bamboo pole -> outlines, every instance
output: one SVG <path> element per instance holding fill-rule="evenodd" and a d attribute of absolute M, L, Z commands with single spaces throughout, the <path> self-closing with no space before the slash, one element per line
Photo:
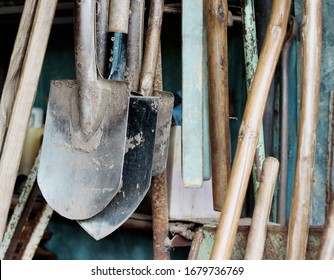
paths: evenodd
<path fill-rule="evenodd" d="M 263 256 L 267 231 L 267 225 L 269 221 L 269 218 L 274 191 L 278 173 L 279 168 L 279 164 L 278 160 L 272 157 L 270 157 L 265 159 L 262 172 L 258 195 L 256 201 L 250 228 L 248 236 L 246 249 L 245 260 L 261 260 Z"/>
<path fill-rule="evenodd" d="M 19 83 L 20 75 L 22 66 L 28 43 L 30 33 L 32 25 L 37 2 L 37 0 L 26 0 L 24 6 L 19 26 L 12 53 L 6 78 L 1 97 L 0 112 L 0 153 L 2 149 L 10 119 L 15 99 L 16 93 Z"/>
<path fill-rule="evenodd" d="M 20 83 L 19 84 L 6 139 L 0 163 L 0 194 L 2 201 L 0 205 L 0 241 L 2 241 L 5 229 L 12 196 L 19 166 L 22 153 L 25 136 L 29 118 L 34 101 L 46 49 L 55 11 L 58 0 L 51 0 L 49 1 L 39 1 L 37 6 L 33 25 L 21 73 Z"/>
<path fill-rule="evenodd" d="M 230 259 L 231 254 L 233 247 L 238 225 L 251 171 L 258 140 L 258 135 L 270 86 L 280 54 L 285 36 L 291 3 L 291 0 L 274 0 L 269 27 L 267 31 L 265 40 L 248 99 L 239 132 L 237 148 L 227 188 L 226 200 L 223 205 L 221 214 L 217 229 L 216 236 L 210 258 L 213 259 Z"/>
<path fill-rule="evenodd" d="M 296 168 L 289 226 L 287 250 L 287 259 L 305 259 L 307 243 L 310 212 L 314 170 L 314 165 L 316 150 L 317 129 L 320 87 L 321 55 L 322 19 L 322 0 L 304 0 L 304 11 L 302 33 L 302 78 L 301 101 L 301 107 L 298 138 Z"/>

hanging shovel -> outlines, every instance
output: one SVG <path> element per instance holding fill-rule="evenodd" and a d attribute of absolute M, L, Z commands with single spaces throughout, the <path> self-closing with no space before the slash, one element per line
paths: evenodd
<path fill-rule="evenodd" d="M 153 162 L 153 168 L 152 172 L 153 176 L 160 174 L 166 169 L 167 163 L 169 140 L 174 99 L 173 94 L 169 92 L 154 90 L 153 86 L 159 54 L 161 29 L 164 6 L 164 0 L 153 0 L 150 5 L 149 18 L 148 23 L 142 72 L 141 71 L 140 93 L 144 96 L 155 96 L 160 97 L 160 105 L 158 115 L 157 128 L 156 132 L 155 147 Z"/>
<path fill-rule="evenodd" d="M 123 185 L 121 190 L 104 210 L 92 218 L 78 222 L 91 236 L 97 240 L 101 239 L 114 231 L 122 225 L 134 212 L 144 198 L 151 184 L 153 157 L 155 140 L 157 117 L 159 106 L 159 98 L 155 97 L 151 97 L 131 96 L 130 101 L 127 134 L 127 143 L 123 169 Z M 134 52 L 133 49 L 140 50 L 137 46 L 142 44 L 142 36 L 138 36 L 138 33 L 142 35 L 142 26 L 144 15 L 144 1 L 132 0 L 131 5 L 130 28 L 131 32 L 129 36 L 128 56 L 141 56 L 138 52 Z M 128 4 L 122 1 L 123 6 L 113 4 L 117 0 L 112 0 L 110 9 L 115 11 L 110 11 L 110 15 L 118 15 L 117 22 L 128 21 L 128 12 L 123 12 L 129 10 Z M 125 57 L 122 59 L 112 59 L 110 78 L 113 72 L 116 77 L 124 76 L 125 66 Z M 122 58 L 122 48 L 117 48 L 113 47 L 113 57 Z M 110 32 L 115 31 L 114 19 L 110 16 Z M 116 37 L 125 39 L 128 27 L 122 28 L 123 34 Z M 129 77 L 139 77 L 139 75 L 130 72 Z M 130 80 L 130 85 L 139 84 L 134 80 Z M 138 72 L 141 68 L 129 68 Z M 133 57 L 127 61 L 136 61 L 137 59 Z M 126 43 L 117 42 L 118 47 Z M 132 35 L 139 40 L 133 41 Z M 123 11 L 116 11 L 119 9 Z"/>
<path fill-rule="evenodd" d="M 52 208 L 64 217 L 71 219 L 86 219 L 95 215 L 105 208 L 121 188 L 121 179 L 125 149 L 129 96 L 126 82 L 110 81 L 97 76 L 94 46 L 94 15 L 95 1 L 90 0 L 76 0 L 75 5 L 75 22 L 76 30 L 75 34 L 77 81 L 52 81 L 50 95 L 38 180 L 43 196 Z"/>

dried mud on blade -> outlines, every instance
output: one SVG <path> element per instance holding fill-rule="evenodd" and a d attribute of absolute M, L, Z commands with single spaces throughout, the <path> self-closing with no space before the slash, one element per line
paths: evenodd
<path fill-rule="evenodd" d="M 77 221 L 91 236 L 97 240 L 101 239 L 113 232 L 127 220 L 134 212 L 147 193 L 151 182 L 154 147 L 156 131 L 157 116 L 159 108 L 159 98 L 149 97 L 131 97 L 130 101 L 129 112 L 126 152 L 124 160 L 123 177 L 123 185 L 121 189 L 108 206 L 98 214 L 90 219 Z"/>
<path fill-rule="evenodd" d="M 76 1 L 75 3 L 76 12 L 77 36 L 76 48 L 77 82 L 69 80 L 52 82 L 50 93 L 38 178 L 38 182 L 44 197 L 50 206 L 61 215 L 69 219 L 87 219 L 95 215 L 105 208 L 120 189 L 125 149 L 127 121 L 128 117 L 129 93 L 126 82 L 110 81 L 97 76 L 95 61 L 94 42 L 94 13 L 95 1 Z"/>

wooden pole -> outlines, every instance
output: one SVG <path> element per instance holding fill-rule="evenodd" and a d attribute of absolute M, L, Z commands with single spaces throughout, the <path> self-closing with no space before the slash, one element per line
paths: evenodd
<path fill-rule="evenodd" d="M 320 87 L 321 55 L 322 19 L 322 0 L 304 0 L 304 15 L 302 31 L 302 74 L 301 107 L 297 151 L 296 170 L 294 182 L 293 193 L 290 217 L 287 250 L 287 259 L 305 259 L 308 236 L 308 232 L 314 171 L 314 165 L 316 150 L 317 129 Z"/>
<path fill-rule="evenodd" d="M 28 43 L 30 33 L 33 22 L 34 15 L 36 8 L 37 0 L 26 0 L 24 6 L 19 26 L 12 53 L 6 78 L 1 97 L 0 112 L 0 152 L 1 152 L 5 138 L 11 115 L 15 99 L 17 88 L 19 84 L 20 75 L 22 66 Z"/>
<path fill-rule="evenodd" d="M 251 224 L 248 236 L 245 258 L 247 260 L 261 260 L 263 256 L 267 231 L 267 225 L 269 221 L 269 218 L 274 191 L 278 173 L 279 168 L 279 164 L 278 160 L 272 157 L 270 157 L 265 159 L 263 166 L 260 183 L 259 189 L 256 201 Z"/>
<path fill-rule="evenodd" d="M 22 69 L 20 81 L 14 106 L 2 155 L 0 162 L 0 195 L 1 199 L 0 210 L 0 241 L 2 240 L 5 229 L 12 196 L 22 153 L 25 136 L 31 111 L 34 101 L 46 49 L 55 11 L 58 0 L 51 0 L 49 1 L 39 1 L 37 7 L 30 38 L 27 49 L 25 58 Z"/>
<path fill-rule="evenodd" d="M 216 233 L 216 237 L 211 254 L 211 259 L 230 259 L 232 251 L 245 196 L 249 180 L 257 144 L 259 129 L 261 125 L 262 119 L 269 90 L 285 37 L 290 8 L 291 4 L 291 0 L 274 0 L 269 27 L 266 34 L 266 37 L 255 74 L 243 117 L 239 132 L 237 148 L 227 188 L 226 200 L 223 205 L 221 214 Z"/>
<path fill-rule="evenodd" d="M 228 79 L 228 61 L 227 38 L 228 14 L 228 7 L 227 0 L 208 0 L 206 4 L 207 36 L 208 72 L 209 84 L 209 99 L 210 121 L 211 154 L 212 174 L 213 201 L 214 209 L 220 211 L 222 207 L 226 194 L 228 179 L 230 171 L 230 140 L 229 117 Z"/>

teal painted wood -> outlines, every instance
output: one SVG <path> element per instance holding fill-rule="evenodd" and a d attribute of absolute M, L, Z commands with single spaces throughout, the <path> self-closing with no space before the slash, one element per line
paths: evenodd
<path fill-rule="evenodd" d="M 206 20 L 204 17 L 203 22 L 203 180 L 207 181 L 211 179 L 211 149 L 210 136 L 209 115 L 209 102 L 208 79 L 207 55 L 207 37 L 206 24 Z M 204 3 L 204 12 L 205 8 L 206 3 Z"/>
<path fill-rule="evenodd" d="M 246 78 L 247 94 L 249 94 L 255 72 L 257 67 L 258 61 L 258 54 L 256 28 L 254 5 L 253 0 L 243 0 L 244 6 L 242 9 L 243 38 L 244 46 L 244 51 L 246 74 Z M 260 184 L 260 180 L 263 162 L 265 158 L 265 153 L 264 138 L 263 127 L 261 126 L 259 133 L 259 138 L 256 151 L 256 159 L 253 166 L 252 172 L 254 193 L 256 198 Z"/>
<path fill-rule="evenodd" d="M 182 103 L 182 170 L 184 186 L 187 188 L 201 188 L 203 183 L 203 43 L 203 0 L 184 0 L 182 3 L 182 94 L 183 98 Z"/>

